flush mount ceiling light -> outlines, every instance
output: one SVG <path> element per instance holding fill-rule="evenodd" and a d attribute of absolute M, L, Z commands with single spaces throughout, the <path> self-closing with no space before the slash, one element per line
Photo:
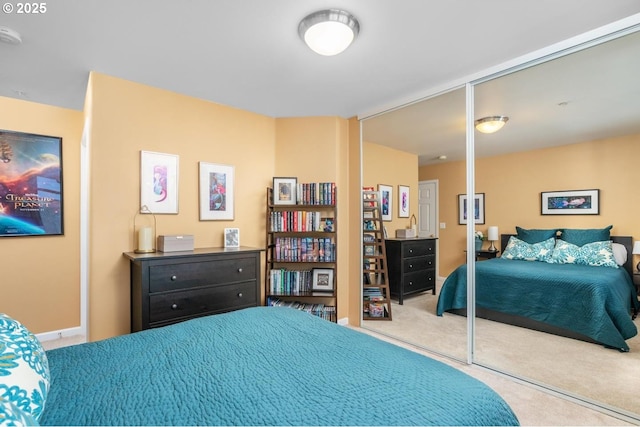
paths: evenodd
<path fill-rule="evenodd" d="M 349 47 L 358 35 L 360 27 L 356 18 L 348 12 L 337 9 L 329 9 L 315 12 L 305 17 L 300 23 L 298 29 L 299 35 L 312 50 L 320 55 L 329 56 L 337 55 Z"/>
<path fill-rule="evenodd" d="M 18 45 L 22 42 L 20 34 L 14 30 L 8 27 L 0 26 L 0 41 L 9 44 Z"/>
<path fill-rule="evenodd" d="M 483 133 L 492 133 L 496 132 L 502 128 L 509 119 L 507 116 L 490 116 L 479 119 L 475 121 L 475 126 L 477 130 Z"/>

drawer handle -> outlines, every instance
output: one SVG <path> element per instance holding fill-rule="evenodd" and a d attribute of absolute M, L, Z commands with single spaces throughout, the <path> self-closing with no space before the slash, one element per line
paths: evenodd
<path fill-rule="evenodd" d="M 176 275 L 172 275 L 170 278 L 171 281 L 175 281 L 177 280 L 177 276 Z"/>
<path fill-rule="evenodd" d="M 413 268 L 413 265 L 411 264 L 409 264 L 409 268 Z"/>
<path fill-rule="evenodd" d="M 244 297 L 243 296 L 243 295 L 240 291 L 240 294 L 239 292 L 237 296 L 240 298 Z"/>
<path fill-rule="evenodd" d="M 174 310 L 176 310 L 178 307 L 178 305 L 174 303 L 174 304 L 171 305 L 171 309 Z"/>
<path fill-rule="evenodd" d="M 409 253 L 413 253 L 413 250 L 411 249 L 409 249 Z"/>
<path fill-rule="evenodd" d="M 409 285 L 412 285 L 414 283 L 411 281 L 409 281 Z"/>
<path fill-rule="evenodd" d="M 242 268 L 238 268 L 238 272 L 241 273 L 243 272 L 243 269 Z"/>

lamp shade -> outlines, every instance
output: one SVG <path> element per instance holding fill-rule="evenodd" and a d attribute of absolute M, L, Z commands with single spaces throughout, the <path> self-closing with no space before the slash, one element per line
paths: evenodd
<path fill-rule="evenodd" d="M 335 9 L 329 9 L 313 13 L 304 18 L 300 23 L 298 29 L 299 35 L 312 50 L 320 55 L 329 56 L 337 55 L 346 49 L 353 41 L 357 36 L 359 32 L 359 24 L 356 18 L 346 11 Z"/>
<path fill-rule="evenodd" d="M 634 244 L 632 252 L 632 254 L 636 255 L 640 255 L 640 241 L 636 241 Z"/>
<path fill-rule="evenodd" d="M 497 226 L 490 226 L 488 229 L 488 240 L 493 241 L 497 241 L 499 237 L 499 231 Z"/>

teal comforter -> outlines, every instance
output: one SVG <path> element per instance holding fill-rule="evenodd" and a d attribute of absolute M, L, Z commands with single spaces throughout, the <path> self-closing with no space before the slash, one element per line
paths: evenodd
<path fill-rule="evenodd" d="M 483 383 L 445 364 L 370 336 L 290 308 L 278 307 L 257 307 L 234 312 L 201 318 L 165 327 L 47 352 L 51 373 L 51 386 L 41 421 L 42 425 L 517 425 L 518 420 L 504 400 Z"/>
<path fill-rule="evenodd" d="M 634 286 L 626 270 L 607 267 L 597 267 L 568 264 L 550 264 L 545 262 L 512 260 L 497 258 L 476 263 L 476 306 L 504 313 L 525 317 L 579 333 L 607 346 L 626 351 L 630 350 L 625 340 L 637 335 L 637 329 L 630 315 L 630 308 L 639 306 Z M 441 315 L 447 310 L 466 308 L 466 265 L 462 265 L 446 278 L 439 296 L 436 314 Z"/>

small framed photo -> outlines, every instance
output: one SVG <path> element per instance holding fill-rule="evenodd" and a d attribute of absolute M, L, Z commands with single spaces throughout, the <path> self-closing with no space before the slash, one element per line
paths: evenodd
<path fill-rule="evenodd" d="M 312 270 L 312 290 L 322 292 L 334 292 L 334 269 L 328 268 L 316 268 Z"/>
<path fill-rule="evenodd" d="M 295 205 L 296 203 L 297 177 L 273 177 L 273 205 Z"/>
<path fill-rule="evenodd" d="M 392 206 L 393 190 L 391 186 L 382 184 L 378 184 L 378 190 L 380 194 L 380 203 L 382 219 L 384 221 L 392 221 Z"/>
<path fill-rule="evenodd" d="M 170 154 L 160 153 L 145 151 L 141 151 L 141 194 L 140 207 L 145 206 L 154 214 L 178 214 L 178 168 L 179 156 Z"/>
<path fill-rule="evenodd" d="M 458 195 L 458 202 L 459 224 L 467 224 L 470 209 L 471 210 L 473 211 L 473 219 L 475 224 L 485 224 L 485 193 L 476 193 L 470 208 L 468 203 L 466 194 L 462 194 Z"/>
<path fill-rule="evenodd" d="M 579 190 L 565 191 L 541 192 L 541 215 L 599 215 L 599 189 L 591 189 L 589 190 Z"/>
<path fill-rule="evenodd" d="M 238 248 L 240 245 L 240 232 L 239 228 L 224 228 L 224 248 Z"/>
<path fill-rule="evenodd" d="M 218 164 L 199 162 L 199 194 L 200 220 L 234 220 L 234 167 L 229 165 Z"/>
<path fill-rule="evenodd" d="M 398 218 L 409 218 L 409 196 L 410 186 L 398 185 Z"/>

